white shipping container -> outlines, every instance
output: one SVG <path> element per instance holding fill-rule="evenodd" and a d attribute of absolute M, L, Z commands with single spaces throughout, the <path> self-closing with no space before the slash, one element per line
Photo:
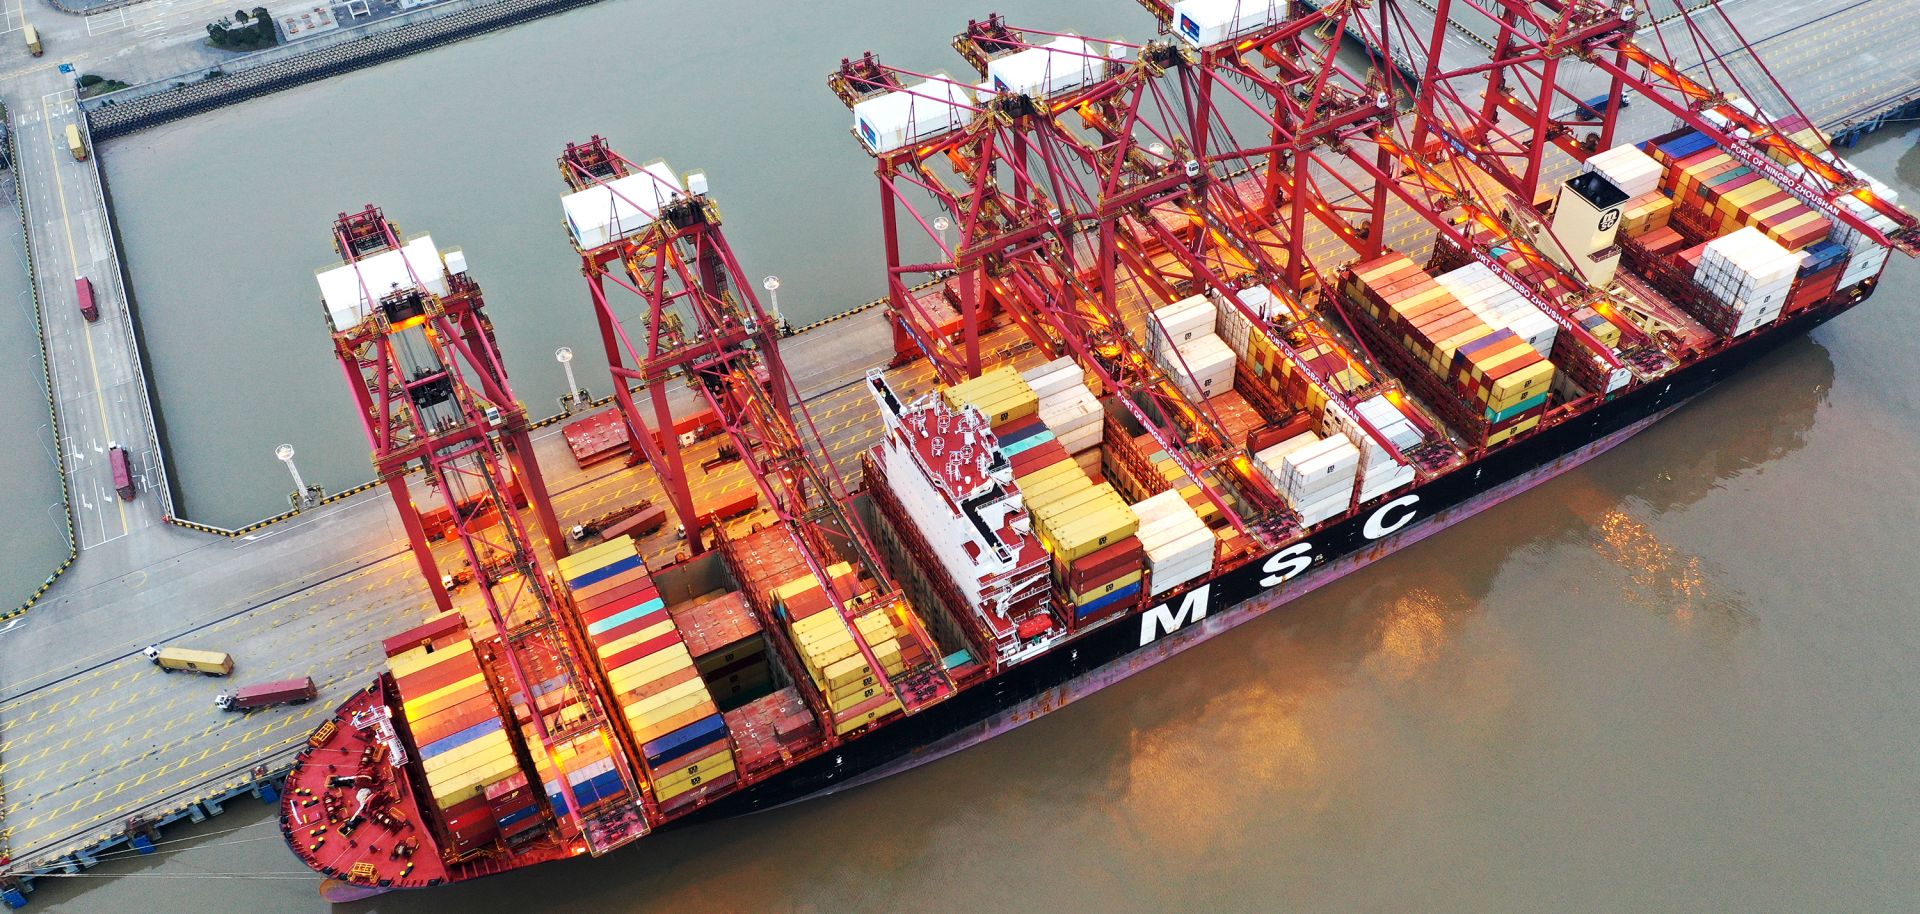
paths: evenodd
<path fill-rule="evenodd" d="M 923 139 L 958 128 L 971 120 L 973 99 L 969 89 L 937 73 L 933 78 L 905 88 L 863 100 L 853 106 L 854 132 L 875 154 L 883 154 L 908 146 Z"/>
<path fill-rule="evenodd" d="M 1030 372 L 1022 377 L 1043 403 L 1049 398 L 1073 389 L 1086 389 L 1084 373 L 1076 364 L 1058 368 L 1049 368 L 1043 372 Z"/>
<path fill-rule="evenodd" d="M 1205 400 L 1230 388 L 1236 361 L 1231 349 L 1215 335 L 1208 333 L 1179 346 L 1177 359 L 1162 360 L 1162 368 L 1190 400 Z"/>
<path fill-rule="evenodd" d="M 1103 55 L 1081 38 L 1067 35 L 1042 45 L 990 60 L 988 64 L 988 81 L 995 92 L 1042 97 L 1047 97 L 1077 88 L 1094 80 L 1097 66 L 1104 67 Z"/>
<path fill-rule="evenodd" d="M 1296 509 L 1304 526 L 1313 526 L 1345 512 L 1351 502 L 1347 493 L 1338 493 Z"/>
<path fill-rule="evenodd" d="M 1238 358 L 1244 360 L 1249 359 L 1250 342 L 1253 329 L 1251 320 L 1237 308 L 1228 303 L 1222 302 L 1216 322 L 1216 333 Z"/>
<path fill-rule="evenodd" d="M 1361 501 L 1369 501 L 1387 492 L 1413 482 L 1416 477 L 1415 471 L 1411 466 L 1401 465 L 1393 468 L 1390 472 L 1372 474 L 1361 482 Z"/>
<path fill-rule="evenodd" d="M 1334 433 L 1318 442 L 1286 454 L 1281 461 L 1287 475 L 1296 475 L 1307 478 L 1332 475 L 1350 468 L 1358 468 L 1359 450 L 1342 433 Z"/>
<path fill-rule="evenodd" d="M 1286 7 L 1285 0 L 1178 0 L 1173 7 L 1173 25 L 1175 33 L 1191 44 L 1202 47 L 1210 46 L 1265 27 L 1283 19 Z"/>
<path fill-rule="evenodd" d="M 1632 199 L 1656 191 L 1664 170 L 1658 162 L 1636 146 L 1630 144 L 1618 146 L 1590 157 L 1583 167 L 1583 171 L 1597 171 Z"/>
<path fill-rule="evenodd" d="M 1213 334 L 1217 313 L 1211 303 L 1203 296 L 1193 296 L 1154 311 L 1148 323 L 1148 340 L 1157 355 L 1170 346 L 1176 347 L 1200 337 Z"/>
<path fill-rule="evenodd" d="M 1103 425 L 1096 423 L 1064 434 L 1056 433 L 1056 439 L 1069 454 L 1078 454 L 1103 443 Z"/>

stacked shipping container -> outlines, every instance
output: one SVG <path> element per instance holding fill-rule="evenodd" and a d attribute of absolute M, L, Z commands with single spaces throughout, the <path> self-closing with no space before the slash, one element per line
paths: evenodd
<path fill-rule="evenodd" d="M 1070 625 L 1081 626 L 1123 611 L 1140 601 L 1143 556 L 1136 536 L 1137 519 L 1111 483 L 1095 484 L 1085 471 L 1072 459 L 1058 459 L 1015 478 L 1030 513 L 1036 534 L 1053 560 L 1053 578 L 1070 609 Z"/>
<path fill-rule="evenodd" d="M 662 810 L 673 810 L 732 782 L 733 765 L 724 724 L 674 620 L 630 537 L 622 537 L 560 560 L 557 569 L 571 595 L 579 623 L 604 673 L 613 703 L 620 708 Z M 585 806 L 613 797 L 611 759 L 605 767 L 580 780 L 570 777 L 577 799 Z M 545 772 L 550 796 L 557 791 L 558 782 Z"/>
<path fill-rule="evenodd" d="M 1148 584 L 1146 596 L 1155 596 L 1210 573 L 1215 558 L 1217 539 L 1192 508 L 1176 491 L 1168 490 L 1132 505 L 1138 526 L 1136 537 L 1145 558 Z"/>
<path fill-rule="evenodd" d="M 429 796 L 420 798 L 422 807 L 438 810 L 446 851 L 456 860 L 493 842 L 505 826 L 517 835 L 538 825 L 538 813 L 523 790 L 516 796 L 512 780 L 518 776 L 520 788 L 526 784 L 475 643 L 458 614 L 450 614 L 387 642 L 388 664 L 402 701 L 402 713 L 412 734 Z"/>
<path fill-rule="evenodd" d="M 1214 332 L 1218 311 L 1216 305 L 1204 295 L 1196 295 L 1155 310 L 1147 323 L 1149 341 L 1153 357 L 1190 402 L 1199 403 L 1231 388 L 1236 362 L 1234 351 Z"/>
<path fill-rule="evenodd" d="M 808 673 L 829 704 L 836 733 L 844 734 L 902 709 L 887 677 L 899 675 L 906 667 L 902 644 L 884 607 L 858 610 L 861 599 L 868 592 L 849 563 L 840 563 L 826 569 L 836 595 L 855 612 L 853 629 L 836 609 L 819 579 L 809 572 L 774 588 L 771 595 L 778 612 L 788 623 L 795 646 Z M 854 639 L 858 637 L 882 668 L 876 671 Z"/>
<path fill-rule="evenodd" d="M 1361 453 L 1344 434 L 1336 433 L 1323 438 L 1310 430 L 1255 453 L 1253 462 L 1263 478 L 1282 495 L 1300 518 L 1303 526 L 1310 527 L 1345 512 L 1352 503 Z"/>
<path fill-rule="evenodd" d="M 1388 339 L 1425 366 L 1427 373 L 1401 379 L 1421 390 L 1474 444 L 1492 446 L 1536 428 L 1545 411 L 1555 366 L 1513 329 L 1491 327 L 1403 253 L 1391 252 L 1355 267 L 1343 291 Z"/>

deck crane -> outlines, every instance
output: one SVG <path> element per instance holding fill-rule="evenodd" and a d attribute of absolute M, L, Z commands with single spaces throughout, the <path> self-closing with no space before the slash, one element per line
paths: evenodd
<path fill-rule="evenodd" d="M 879 592 L 857 608 L 832 585 L 823 588 L 834 610 L 847 620 L 858 649 L 909 713 L 952 694 L 952 686 L 931 647 L 920 652 L 924 660 L 889 678 L 852 619 L 873 607 L 905 608 L 905 597 L 887 573 L 860 519 L 852 513 L 849 489 L 794 385 L 780 352 L 778 326 L 762 308 L 723 233 L 720 213 L 700 172 L 682 178 L 660 161 L 640 167 L 615 152 L 597 135 L 585 144 L 569 144 L 559 163 L 574 191 L 563 198 L 573 244 L 582 254 L 612 364 L 628 378 L 644 381 L 661 410 L 666 379 L 684 377 L 723 424 L 764 501 L 775 512 L 811 575 L 827 583 L 833 555 L 852 559 Z M 641 299 L 645 349 L 637 346 L 605 294 L 607 282 Z M 668 492 L 692 541 L 704 526 L 685 490 Z M 678 441 L 663 435 L 655 467 L 681 467 Z M 924 647 L 933 644 L 912 612 L 894 612 Z M 784 630 L 774 619 L 766 619 L 768 631 Z"/>
<path fill-rule="evenodd" d="M 647 833 L 637 781 L 623 754 L 611 752 L 626 794 L 584 810 L 568 775 L 574 747 L 599 740 L 615 745 L 600 694 L 578 668 L 556 618 L 556 595 L 509 491 L 513 415 L 525 416 L 506 388 L 489 326 L 481 315 L 479 293 L 460 254 L 436 250 L 429 235 L 402 242 L 398 229 L 371 205 L 361 212 L 341 215 L 333 228 L 342 263 L 319 275 L 337 353 L 347 373 L 374 449 L 375 467 L 393 482 L 407 463 L 417 461 L 450 506 L 459 548 L 475 574 L 476 592 L 497 639 L 496 655 L 511 702 L 524 705 L 525 751 L 543 769 L 559 773 L 558 786 L 566 810 L 554 810 L 563 836 L 598 855 Z M 402 481 L 393 488 L 411 532 L 418 524 Z M 544 500 L 544 489 L 536 473 L 522 475 L 530 500 Z M 421 564 L 431 586 L 439 583 L 429 552 Z M 568 711 L 555 716 L 545 712 L 549 701 Z"/>
<path fill-rule="evenodd" d="M 1044 357 L 1067 351 L 1107 389 L 1128 394 L 1117 399 L 1187 475 L 1251 547 L 1267 530 L 1278 500 L 1258 479 L 1204 402 L 1192 404 L 1128 329 L 1114 296 L 1096 287 L 1080 231 L 1094 210 L 1074 163 L 1058 157 L 1051 145 L 1031 146 L 1028 120 L 1049 115 L 1028 96 L 983 90 L 977 103 L 972 88 L 942 76 L 929 76 L 886 66 L 869 54 L 842 62 L 828 84 L 856 116 L 855 134 L 874 158 L 882 192 L 890 287 L 899 292 L 902 271 L 958 276 L 963 282 L 959 305 L 968 338 L 964 361 L 937 341 L 922 341 L 940 379 L 953 384 L 978 371 L 973 329 L 991 306 L 1002 307 Z M 895 208 L 910 214 L 940 252 L 936 264 L 903 265 L 894 253 L 904 248 Z M 914 202 L 917 195 L 956 219 L 959 241 L 948 246 Z M 909 302 L 896 293 L 889 300 L 903 321 L 914 321 Z M 1097 79 L 1108 76 L 1109 63 L 1077 57 Z M 1211 482 L 1206 469 L 1222 471 Z"/>
<path fill-rule="evenodd" d="M 465 368 L 473 392 L 514 469 L 511 500 L 528 505 L 555 555 L 566 555 L 566 547 L 530 439 L 526 409 L 512 393 L 479 286 L 467 271 L 464 253 L 436 251 L 427 235 L 401 242 L 378 209 L 370 206 L 358 214 L 341 214 L 335 226 L 335 245 L 351 270 L 336 267 L 322 272 L 323 307 L 334 336 L 336 354 L 348 375 L 371 448 L 374 470 L 390 492 L 437 607 L 444 612 L 452 606 L 420 512 L 408 491 L 407 472 L 425 465 L 433 444 L 410 420 L 402 399 L 411 384 L 395 371 L 377 306 L 392 290 L 425 288 L 435 295 L 435 325 Z M 453 493 L 440 490 L 449 516 L 477 515 L 478 507 L 461 503 Z"/>

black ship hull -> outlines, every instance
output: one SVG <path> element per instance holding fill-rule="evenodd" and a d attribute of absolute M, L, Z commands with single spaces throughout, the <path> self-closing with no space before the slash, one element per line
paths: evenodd
<path fill-rule="evenodd" d="M 669 824 L 673 826 L 743 815 L 838 791 L 924 764 L 1020 725 L 1267 611 L 1575 467 L 1651 424 L 1655 419 L 1857 303 L 1845 301 L 1809 309 L 1677 370 L 1655 383 L 1641 385 L 1580 415 L 1506 446 L 1423 485 L 1370 503 L 1363 511 L 1304 540 L 1163 596 L 1140 612 L 1122 616 L 912 716 L 894 720 L 827 752 L 722 798 Z"/>

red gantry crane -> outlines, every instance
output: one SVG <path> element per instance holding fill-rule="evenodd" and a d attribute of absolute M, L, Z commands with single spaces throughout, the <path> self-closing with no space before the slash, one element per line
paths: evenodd
<path fill-rule="evenodd" d="M 505 490 L 514 503 L 529 506 L 556 556 L 567 552 L 530 440 L 526 411 L 511 391 L 479 286 L 467 272 L 464 255 L 455 250 L 443 256 L 425 235 L 403 242 L 378 209 L 370 206 L 358 214 L 341 214 L 335 226 L 335 246 L 351 269 L 334 268 L 320 273 L 325 311 L 334 337 L 336 353 L 347 375 L 371 449 L 373 467 L 390 492 L 437 607 L 445 612 L 453 606 L 432 548 L 426 519 L 410 495 L 407 473 L 428 464 L 432 438 L 415 425 L 407 408 L 408 397 L 438 392 L 448 384 L 407 377 L 386 330 L 399 320 L 375 321 L 383 315 L 383 302 L 391 295 L 420 289 L 433 296 L 437 306 L 430 322 L 468 380 L 472 396 L 486 415 L 491 432 L 500 439 L 514 472 Z M 441 488 L 445 512 L 431 512 L 435 525 L 484 517 L 482 505 L 462 503 L 456 494 Z M 410 315 L 419 325 L 430 321 L 424 312 Z"/>
<path fill-rule="evenodd" d="M 670 434 L 651 435 L 626 385 L 638 381 L 653 402 L 656 428 L 673 428 L 666 390 L 670 381 L 683 380 L 720 420 L 763 500 L 787 531 L 811 575 L 826 583 L 832 555 L 852 559 L 880 591 L 857 609 L 833 586 L 823 588 L 834 609 L 846 620 L 862 655 L 908 712 L 951 694 L 952 687 L 914 613 L 903 614 L 921 647 L 920 661 L 889 681 L 852 618 L 859 612 L 904 602 L 851 506 L 850 490 L 799 396 L 779 350 L 779 329 L 761 305 L 723 233 L 718 206 L 708 197 L 704 173 L 692 173 L 684 180 L 662 162 L 636 166 L 596 136 L 584 144 L 569 144 L 558 164 L 572 191 L 562 199 L 571 238 L 580 254 L 624 415 L 636 442 L 645 449 L 693 547 L 704 548 L 708 527 L 721 527 L 696 504 L 688 484 L 681 442 Z M 639 299 L 638 321 L 621 317 L 607 293 L 610 285 Z"/>
<path fill-rule="evenodd" d="M 538 506 L 551 543 L 561 542 L 525 437 L 524 410 L 511 397 L 475 285 L 459 252 L 439 252 L 425 234 L 405 242 L 380 210 L 370 206 L 359 213 L 341 215 L 334 229 L 336 246 L 345 263 L 319 275 L 336 349 L 350 382 L 374 450 L 374 466 L 390 484 L 429 583 L 445 608 L 437 566 L 420 533 L 420 522 L 407 492 L 403 475 L 416 462 L 452 509 L 450 520 L 493 632 L 494 661 L 524 729 L 526 751 L 542 772 L 558 772 L 556 788 L 566 809 L 555 811 L 566 839 L 580 838 L 596 855 L 647 833 L 635 777 L 623 753 L 612 753 L 625 793 L 583 801 L 575 796 L 568 770 L 577 744 L 600 741 L 615 745 L 599 692 L 579 670 L 557 623 L 555 595 L 512 497 L 514 464 L 529 502 Z M 567 709 L 561 714 L 546 713 L 549 706 Z"/>

